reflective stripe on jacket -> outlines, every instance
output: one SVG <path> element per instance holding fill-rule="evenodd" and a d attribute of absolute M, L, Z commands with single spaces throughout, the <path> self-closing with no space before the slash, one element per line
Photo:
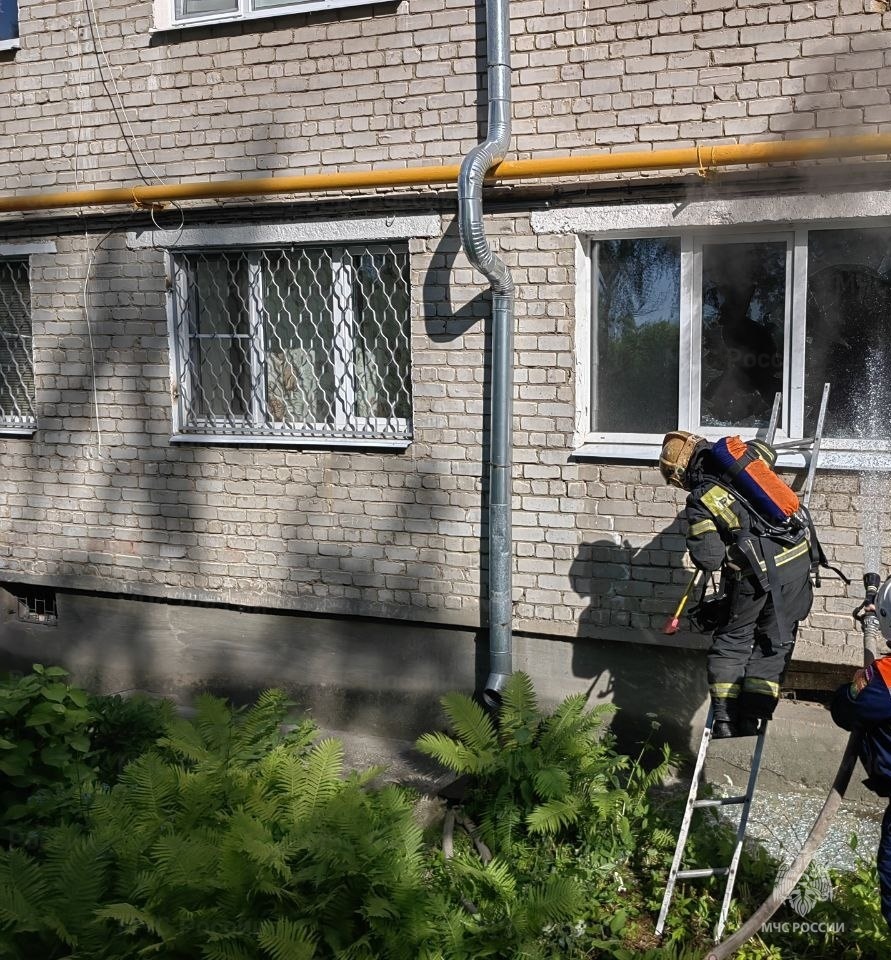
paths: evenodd
<path fill-rule="evenodd" d="M 700 569 L 713 572 L 724 566 L 762 582 L 768 573 L 764 556 L 773 556 L 780 584 L 807 576 L 810 566 L 810 544 L 805 531 L 800 531 L 788 539 L 779 540 L 768 535 L 761 535 L 755 530 L 748 510 L 730 490 L 713 480 L 706 480 L 688 495 L 685 514 L 688 523 L 687 546 L 694 564 Z M 747 540 L 753 541 L 755 558 L 743 552 L 740 545 Z"/>

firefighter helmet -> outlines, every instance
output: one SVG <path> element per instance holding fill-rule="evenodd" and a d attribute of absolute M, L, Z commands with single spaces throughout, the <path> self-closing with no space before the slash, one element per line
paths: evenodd
<path fill-rule="evenodd" d="M 878 620 L 881 632 L 886 641 L 891 646 L 891 577 L 887 578 L 877 592 L 875 600 L 875 613 Z"/>
<path fill-rule="evenodd" d="M 659 462 L 659 468 L 667 483 L 683 489 L 687 467 L 698 447 L 708 441 L 699 436 L 685 431 L 671 431 L 664 436 Z"/>

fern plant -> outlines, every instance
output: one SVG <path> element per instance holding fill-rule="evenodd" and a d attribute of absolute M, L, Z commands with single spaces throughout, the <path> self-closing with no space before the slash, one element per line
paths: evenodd
<path fill-rule="evenodd" d="M 344 777 L 341 745 L 333 740 L 318 740 L 314 726 L 306 721 L 286 733 L 282 727 L 289 705 L 280 693 L 269 692 L 248 710 L 235 710 L 214 697 L 201 697 L 193 720 L 170 717 L 156 745 L 126 766 L 115 786 L 94 794 L 83 825 L 71 824 L 48 831 L 37 856 L 18 849 L 0 855 L 0 953 L 15 958 L 58 955 L 80 960 L 121 960 L 139 955 L 212 960 L 440 960 L 434 928 L 446 910 L 426 881 L 426 856 L 422 834 L 413 817 L 413 796 L 398 788 L 367 789 L 377 771 Z"/>
<path fill-rule="evenodd" d="M 496 720 L 489 716 L 473 699 L 460 694 L 449 694 L 441 700 L 455 736 L 438 733 L 427 734 L 418 740 L 418 749 L 457 773 L 471 775 L 473 784 L 468 803 L 479 816 L 486 843 L 509 856 L 533 837 L 580 841 L 597 837 L 597 847 L 602 850 L 604 830 L 613 838 L 612 856 L 623 860 L 634 845 L 631 828 L 645 815 L 647 791 L 665 776 L 671 759 L 666 747 L 659 762 L 650 771 L 616 752 L 612 737 L 602 729 L 613 708 L 608 704 L 589 709 L 584 694 L 568 696 L 550 716 L 540 711 L 530 677 L 518 671 L 508 679 Z"/>

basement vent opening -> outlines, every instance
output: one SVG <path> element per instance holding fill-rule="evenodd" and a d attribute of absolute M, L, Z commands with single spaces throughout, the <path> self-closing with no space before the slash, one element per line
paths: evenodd
<path fill-rule="evenodd" d="M 56 594 L 54 590 L 47 588 L 30 586 L 26 587 L 20 586 L 16 591 L 15 596 L 18 608 L 17 613 L 18 621 L 46 625 L 56 625 L 58 620 Z"/>

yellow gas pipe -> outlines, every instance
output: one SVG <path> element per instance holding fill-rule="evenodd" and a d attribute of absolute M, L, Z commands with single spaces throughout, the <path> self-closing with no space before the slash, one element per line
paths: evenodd
<path fill-rule="evenodd" d="M 891 133 L 858 136 L 701 146 L 644 152 L 607 153 L 502 162 L 490 172 L 489 181 L 589 176 L 610 173 L 676 169 L 695 169 L 704 174 L 718 167 L 891 154 Z M 0 213 L 27 212 L 56 209 L 118 205 L 150 207 L 166 202 L 412 186 L 425 186 L 457 182 L 459 165 L 447 165 L 378 170 L 364 170 L 255 179 L 149 185 L 0 197 Z"/>

